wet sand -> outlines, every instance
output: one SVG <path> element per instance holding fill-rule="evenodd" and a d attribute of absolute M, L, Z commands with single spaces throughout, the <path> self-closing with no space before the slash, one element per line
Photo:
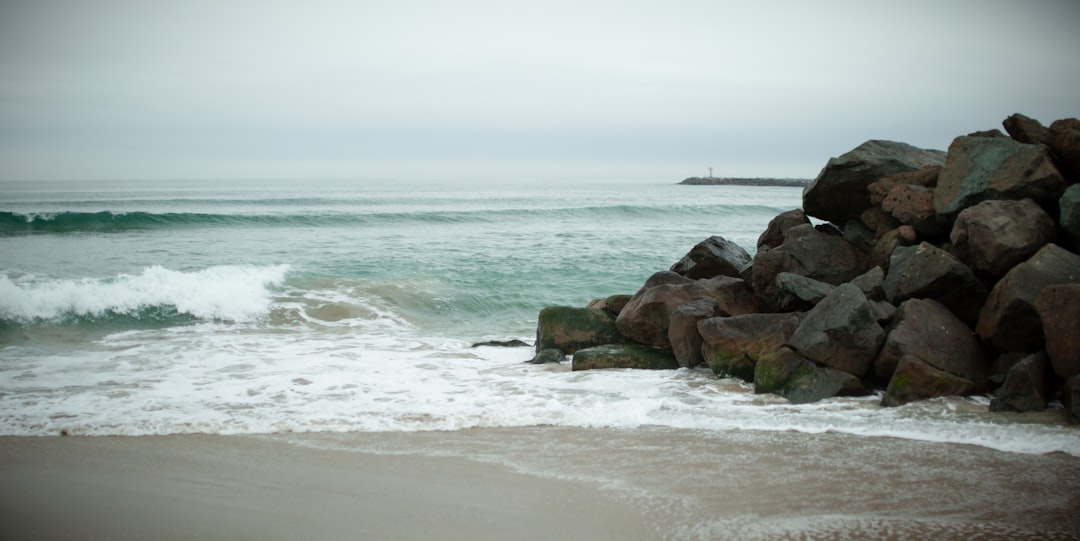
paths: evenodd
<path fill-rule="evenodd" d="M 625 430 L 541 427 L 408 433 L 288 434 L 260 436 L 191 436 L 0 438 L 0 539 L 892 539 L 1080 539 L 1080 458 L 1061 454 L 1025 455 L 969 446 L 829 434 L 738 431 L 722 433 L 652 428 Z"/>

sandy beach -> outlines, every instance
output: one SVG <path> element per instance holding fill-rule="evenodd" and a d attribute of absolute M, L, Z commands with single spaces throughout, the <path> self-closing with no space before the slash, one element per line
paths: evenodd
<path fill-rule="evenodd" d="M 529 428 L 410 433 L 293 434 L 254 436 L 45 437 L 0 439 L 0 537 L 7 539 L 863 539 L 1080 539 L 1080 459 L 1065 455 L 1020 455 L 974 447 L 825 434 L 739 432 L 705 435 L 688 431 Z"/>

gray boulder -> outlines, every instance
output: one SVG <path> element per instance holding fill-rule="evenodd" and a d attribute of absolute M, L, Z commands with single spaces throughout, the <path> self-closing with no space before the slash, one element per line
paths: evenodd
<path fill-rule="evenodd" d="M 868 299 L 880 301 L 885 299 L 884 283 L 885 273 L 881 266 L 875 266 L 865 273 L 854 278 L 850 282 L 861 290 L 866 295 Z"/>
<path fill-rule="evenodd" d="M 751 262 L 751 256 L 740 246 L 719 236 L 712 236 L 693 247 L 684 257 L 670 268 L 671 271 L 692 279 L 706 279 L 721 276 L 726 276 L 738 278 L 741 269 Z"/>
<path fill-rule="evenodd" d="M 1080 255 L 1072 253 L 1054 244 L 1048 244 L 1028 260 L 1009 271 L 994 287 L 980 313 L 975 330 L 981 339 L 1001 351 L 1016 351 L 1035 352 L 1043 349 L 1044 339 L 1041 320 L 1035 307 L 1035 299 L 1043 289 L 1055 285 L 1080 283 Z"/>
<path fill-rule="evenodd" d="M 560 363 L 565 360 L 565 356 L 562 351 L 552 348 L 544 349 L 538 352 L 528 363 L 533 364 Z"/>
<path fill-rule="evenodd" d="M 737 377 L 749 382 L 754 381 L 754 367 L 759 358 L 777 351 L 784 346 L 801 321 L 802 314 L 794 313 L 765 314 L 761 313 L 707 319 L 699 321 L 698 330 L 703 339 L 702 348 L 703 357 L 712 370 L 720 377 Z"/>
<path fill-rule="evenodd" d="M 929 298 L 941 302 L 967 323 L 974 324 L 987 294 L 986 287 L 978 280 L 970 269 L 951 254 L 928 243 L 924 242 L 916 246 L 896 248 L 890 260 L 889 270 L 883 284 L 887 299 L 896 306 L 909 298 Z"/>
<path fill-rule="evenodd" d="M 944 165 L 946 155 L 941 151 L 920 149 L 904 143 L 876 140 L 871 140 L 838 157 L 830 159 L 814 181 L 804 189 L 803 203 L 806 214 L 841 225 L 850 219 L 858 219 L 861 213 L 872 206 L 866 186 L 882 178 L 896 173 L 918 170 L 926 166 Z"/>
<path fill-rule="evenodd" d="M 580 349 L 598 345 L 621 342 L 625 341 L 616 326 L 614 316 L 604 310 L 564 306 L 556 306 L 543 308 L 539 313 L 535 349 L 538 353 L 546 349 L 556 349 L 565 354 L 571 354 Z"/>
<path fill-rule="evenodd" d="M 1040 204 L 1047 204 L 1058 199 L 1066 187 L 1066 182 L 1051 160 L 1045 146 L 1021 144 L 1010 138 L 962 137 L 955 138 L 950 146 L 947 160 L 940 174 L 934 193 L 934 207 L 942 224 L 950 224 L 962 210 L 985 200 L 998 199 L 1020 199 L 1029 198 Z"/>
<path fill-rule="evenodd" d="M 679 365 L 670 351 L 631 344 L 610 344 L 581 349 L 574 353 L 572 361 L 572 371 L 613 368 L 650 369 L 656 370 L 665 369 L 678 369 Z"/>
<path fill-rule="evenodd" d="M 753 287 L 755 292 L 775 307 L 782 310 L 798 307 L 798 299 L 777 286 L 776 277 L 782 272 L 788 272 L 832 285 L 837 285 L 847 282 L 871 268 L 867 256 L 850 242 L 840 237 L 824 233 L 807 224 L 789 229 L 781 246 L 756 253 L 753 265 Z"/>
<path fill-rule="evenodd" d="M 876 357 L 885 337 L 884 331 L 878 323 L 864 294 L 853 284 L 842 284 L 808 312 L 787 343 L 794 349 L 816 363 L 845 371 L 859 378 L 865 375 Z"/>
<path fill-rule="evenodd" d="M 782 272 L 776 275 L 776 284 L 777 288 L 786 292 L 806 303 L 807 308 L 813 306 L 835 289 L 835 286 L 793 273 L 787 272 Z"/>
<path fill-rule="evenodd" d="M 1012 367 L 1007 373 L 1004 384 L 996 390 L 989 407 L 990 411 L 1014 411 L 1018 412 L 1037 411 L 1046 409 L 1053 390 L 1047 375 L 1047 360 L 1044 353 L 1037 353 L 1028 356 Z"/>
<path fill-rule="evenodd" d="M 1041 321 L 1048 357 L 1055 373 L 1062 378 L 1069 378 L 1080 373 L 1080 283 L 1045 287 L 1036 297 L 1034 305 Z"/>
<path fill-rule="evenodd" d="M 1062 229 L 1068 233 L 1078 245 L 1080 242 L 1080 184 L 1074 184 L 1067 189 L 1059 200 L 1059 208 L 1060 212 L 1059 223 Z"/>
<path fill-rule="evenodd" d="M 981 385 L 985 383 L 987 372 L 986 362 L 980 347 L 971 329 L 941 303 L 928 299 L 909 299 L 900 305 L 888 330 L 884 344 L 874 363 L 874 372 L 877 379 L 887 381 L 892 377 L 901 358 L 908 356 L 916 358 L 938 369 Z"/>
<path fill-rule="evenodd" d="M 963 210 L 957 217 L 950 236 L 957 257 L 976 271 L 996 279 L 1001 277 L 1016 265 L 1026 260 L 1054 238 L 1055 228 L 1053 220 L 1041 207 L 1029 199 L 1019 200 L 992 200 L 983 202 Z"/>
<path fill-rule="evenodd" d="M 899 361 L 882 399 L 881 405 L 888 407 L 899 406 L 916 400 L 946 396 L 960 396 L 968 394 L 975 389 L 975 383 L 935 368 L 919 358 L 912 356 L 903 356 Z"/>
<path fill-rule="evenodd" d="M 766 229 L 759 237 L 757 241 L 757 247 L 759 250 L 763 248 L 773 248 L 780 245 L 783 241 L 785 235 L 788 230 L 798 226 L 811 223 L 809 219 L 801 209 L 794 209 L 780 214 L 773 218 L 768 224 Z"/>
<path fill-rule="evenodd" d="M 784 347 L 776 352 L 764 356 L 756 362 L 754 378 L 755 393 L 773 393 L 784 397 L 794 404 L 809 403 L 835 396 L 861 394 L 865 392 L 859 379 L 844 371 L 818 366 L 788 347 Z"/>
<path fill-rule="evenodd" d="M 679 306 L 671 313 L 668 334 L 671 347 L 676 359 L 681 367 L 694 367 L 704 364 L 701 348 L 703 340 L 697 326 L 698 322 L 704 319 L 722 316 L 722 311 L 715 299 L 707 298 L 693 301 Z"/>

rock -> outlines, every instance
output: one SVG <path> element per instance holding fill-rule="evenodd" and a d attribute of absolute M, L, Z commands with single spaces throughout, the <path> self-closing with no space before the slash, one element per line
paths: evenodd
<path fill-rule="evenodd" d="M 869 264 L 875 266 L 882 267 L 886 272 L 891 262 L 891 256 L 898 247 L 913 245 L 917 239 L 917 234 L 911 226 L 907 225 L 903 225 L 895 229 L 887 232 L 880 237 L 869 255 Z"/>
<path fill-rule="evenodd" d="M 537 352 L 547 349 L 557 349 L 565 354 L 571 354 L 580 349 L 601 345 L 625 341 L 616 326 L 616 319 L 604 310 L 562 306 L 555 306 L 542 309 L 539 314 L 535 347 Z"/>
<path fill-rule="evenodd" d="M 1062 378 L 1066 379 L 1080 373 L 1080 284 L 1068 284 L 1045 287 L 1036 297 L 1034 305 L 1042 324 L 1047 353 L 1054 372 Z"/>
<path fill-rule="evenodd" d="M 880 206 L 893 188 L 900 185 L 911 185 L 932 188 L 936 186 L 941 169 L 940 165 L 924 167 L 915 171 L 908 171 L 884 177 L 870 184 L 867 189 L 872 205 Z"/>
<path fill-rule="evenodd" d="M 934 206 L 934 193 L 933 189 L 921 186 L 906 184 L 901 184 L 894 187 L 882 203 L 882 209 L 901 223 L 911 225 L 919 234 L 927 236 L 937 236 L 944 233 L 945 229 L 938 221 Z"/>
<path fill-rule="evenodd" d="M 1049 130 L 1036 120 L 1019 113 L 1014 113 L 1003 121 L 1003 126 L 1012 138 L 1018 142 L 1026 144 L 1046 144 L 1049 139 Z"/>
<path fill-rule="evenodd" d="M 819 364 L 842 370 L 860 378 L 865 375 L 876 357 L 885 337 L 884 331 L 875 319 L 865 295 L 853 284 L 842 284 L 809 311 L 788 341 L 789 345 L 803 355 Z"/>
<path fill-rule="evenodd" d="M 1074 375 L 1066 380 L 1062 388 L 1062 402 L 1065 408 L 1067 421 L 1071 424 L 1080 424 L 1080 375 Z"/>
<path fill-rule="evenodd" d="M 699 320 L 722 316 L 722 311 L 715 299 L 707 298 L 693 301 L 679 306 L 671 314 L 668 334 L 670 344 L 676 359 L 680 366 L 692 368 L 705 363 L 701 352 L 702 338 L 697 326 Z"/>
<path fill-rule="evenodd" d="M 737 377 L 749 382 L 754 380 L 754 366 L 758 359 L 783 347 L 800 323 L 802 315 L 797 313 L 767 314 L 762 313 L 713 318 L 698 321 L 698 329 L 703 339 L 702 354 L 706 362 L 719 377 Z"/>
<path fill-rule="evenodd" d="M 517 339 L 512 339 L 504 341 L 494 340 L 474 343 L 470 346 L 473 348 L 482 347 L 530 347 L 533 345 Z"/>
<path fill-rule="evenodd" d="M 671 352 L 665 350 L 630 344 L 610 344 L 581 349 L 574 353 L 572 361 L 572 371 L 611 368 L 658 369 L 676 369 L 680 367 Z"/>
<path fill-rule="evenodd" d="M 1047 359 L 1044 353 L 1036 353 L 1028 356 L 1012 367 L 1008 372 L 1004 383 L 995 393 L 989 407 L 990 411 L 1010 411 L 1023 412 L 1045 410 L 1051 396 L 1052 388 L 1046 374 Z"/>
<path fill-rule="evenodd" d="M 889 271 L 885 278 L 883 286 L 888 300 L 897 305 L 910 298 L 927 298 L 936 300 L 942 303 L 968 324 L 973 324 L 987 295 L 986 288 L 975 276 L 972 271 L 954 256 L 924 241 L 916 246 L 896 248 L 890 260 Z"/>
<path fill-rule="evenodd" d="M 1055 121 L 1049 126 L 1047 143 L 1053 155 L 1071 177 L 1074 182 L 1080 181 L 1080 120 L 1073 118 L 1068 118 Z"/>
<path fill-rule="evenodd" d="M 891 378 L 900 359 L 905 356 L 910 356 L 925 362 L 935 368 L 968 380 L 982 388 L 987 378 L 986 362 L 980 347 L 971 329 L 941 303 L 928 299 L 909 299 L 900 305 L 889 328 L 882 348 L 874 363 L 874 372 L 877 379 L 887 381 Z"/>
<path fill-rule="evenodd" d="M 994 386 L 999 386 L 1003 384 L 1009 370 L 1018 363 L 1031 354 L 1024 352 L 1006 352 L 999 355 L 990 368 L 990 374 L 987 380 Z"/>
<path fill-rule="evenodd" d="M 861 290 L 868 299 L 880 301 L 885 299 L 884 282 L 885 273 L 881 266 L 875 266 L 865 273 L 854 278 L 850 282 Z"/>
<path fill-rule="evenodd" d="M 950 236 L 956 256 L 973 269 L 995 279 L 1005 275 L 1011 268 L 1027 259 L 1052 240 L 1055 232 L 1054 222 L 1044 210 L 1030 199 L 1018 200 L 992 200 L 983 202 L 963 210 L 957 217 Z"/>
<path fill-rule="evenodd" d="M 967 134 L 968 137 L 1006 137 L 1006 135 L 999 130 L 995 128 L 994 129 L 984 130 L 977 131 Z"/>
<path fill-rule="evenodd" d="M 531 364 L 560 363 L 565 360 L 565 356 L 562 351 L 554 348 L 541 349 L 530 361 L 526 361 Z"/>
<path fill-rule="evenodd" d="M 853 245 L 857 247 L 864 253 L 869 253 L 873 248 L 876 243 L 877 237 L 877 232 L 864 224 L 861 219 L 857 220 L 849 220 L 844 224 L 842 237 Z"/>
<path fill-rule="evenodd" d="M 845 239 L 822 233 L 810 225 L 802 225 L 789 230 L 783 243 L 778 247 L 765 251 L 759 251 L 754 258 L 753 271 L 753 288 L 758 295 L 781 310 L 797 305 L 796 298 L 776 286 L 776 276 L 782 272 L 788 272 L 833 285 L 838 285 L 849 281 L 870 268 L 867 256 Z"/>
<path fill-rule="evenodd" d="M 923 361 L 913 356 L 903 356 L 899 361 L 881 402 L 881 406 L 892 407 L 899 406 L 917 400 L 945 396 L 960 396 L 968 394 L 975 388 L 975 383 L 935 368 Z"/>
<path fill-rule="evenodd" d="M 751 257 L 745 250 L 736 244 L 719 236 L 712 236 L 693 247 L 684 257 L 669 269 L 673 272 L 694 279 L 705 279 L 723 276 L 738 278 L 740 269 L 751 262 Z"/>
<path fill-rule="evenodd" d="M 617 294 L 605 298 L 592 300 L 588 303 L 587 308 L 593 308 L 605 310 L 613 315 L 617 317 L 618 315 L 626 305 L 630 299 L 632 295 L 622 294 Z"/>
<path fill-rule="evenodd" d="M 669 330 L 671 313 L 681 305 L 703 298 L 712 298 L 717 302 L 722 314 L 733 315 L 756 312 L 758 308 L 756 299 L 749 285 L 739 278 L 719 277 L 707 280 L 690 280 L 680 283 L 662 283 L 651 287 L 647 286 L 634 295 L 616 319 L 616 325 L 624 337 L 635 342 L 655 347 L 670 348 Z"/>
<path fill-rule="evenodd" d="M 955 138 L 950 146 L 947 160 L 940 174 L 934 193 L 934 206 L 941 223 L 949 225 L 962 210 L 985 200 L 998 199 L 1020 199 L 1029 198 L 1040 204 L 1047 204 L 1057 199 L 1066 187 L 1065 180 L 1052 162 L 1045 147 L 1040 145 L 1026 145 L 1007 138 L 962 137 Z"/>
<path fill-rule="evenodd" d="M 1060 212 L 1059 223 L 1062 229 L 1072 236 L 1073 240 L 1080 245 L 1080 184 L 1074 184 L 1067 189 L 1059 200 L 1059 208 Z"/>
<path fill-rule="evenodd" d="M 803 190 L 803 209 L 808 215 L 841 225 L 849 219 L 857 219 L 862 212 L 871 206 L 867 186 L 883 177 L 902 172 L 918 170 L 926 166 L 944 165 L 946 155 L 941 151 L 920 149 L 907 144 L 889 141 L 871 140 L 838 157 L 830 159 L 815 180 Z"/>
<path fill-rule="evenodd" d="M 811 223 L 809 219 L 801 209 L 795 209 L 779 214 L 770 221 L 766 229 L 759 237 L 757 243 L 757 247 L 760 251 L 761 247 L 773 248 L 780 245 L 783 241 L 785 235 L 788 230 L 798 226 Z"/>
<path fill-rule="evenodd" d="M 806 277 L 788 272 L 781 272 L 776 275 L 776 284 L 777 288 L 784 291 L 805 302 L 808 307 L 816 304 L 833 290 L 835 286 Z"/>
<path fill-rule="evenodd" d="M 755 366 L 754 384 L 756 393 L 774 393 L 784 397 L 794 404 L 810 403 L 834 396 L 864 394 L 865 391 L 859 379 L 849 373 L 816 365 L 790 348 L 785 347 L 772 354 L 763 356 Z"/>
<path fill-rule="evenodd" d="M 897 220 L 880 208 L 880 206 L 874 206 L 864 211 L 860 216 L 860 221 L 874 232 L 875 239 L 879 239 L 887 232 L 901 225 Z"/>
<path fill-rule="evenodd" d="M 692 283 L 696 281 L 671 271 L 659 271 L 650 276 L 636 294 L 638 294 L 650 288 L 661 285 L 679 285 Z"/>
<path fill-rule="evenodd" d="M 1034 304 L 1037 296 L 1043 289 L 1055 285 L 1080 283 L 1080 255 L 1074 254 L 1054 244 L 1048 244 L 1028 260 L 1009 271 L 992 289 L 986 303 L 980 313 L 975 331 L 982 340 L 1001 351 L 1015 351 L 1036 352 L 1043 348 L 1044 340 L 1041 321 Z"/>
<path fill-rule="evenodd" d="M 885 300 L 877 301 L 869 298 L 868 300 L 872 315 L 879 324 L 886 324 L 892 321 L 898 308 Z"/>

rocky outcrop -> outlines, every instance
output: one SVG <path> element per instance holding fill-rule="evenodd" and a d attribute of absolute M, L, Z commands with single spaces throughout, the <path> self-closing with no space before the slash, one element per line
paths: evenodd
<path fill-rule="evenodd" d="M 881 346 L 885 336 L 884 331 L 877 321 L 864 294 L 853 284 L 842 284 L 808 312 L 787 343 L 794 349 L 816 363 L 841 370 L 861 378 L 867 373 Z"/>
<path fill-rule="evenodd" d="M 738 278 L 742 268 L 751 263 L 751 256 L 742 248 L 736 244 L 719 236 L 712 236 L 696 245 L 679 261 L 671 267 L 670 271 L 692 279 L 707 279 L 722 276 Z"/>
<path fill-rule="evenodd" d="M 775 352 L 784 346 L 801 321 L 802 315 L 794 312 L 783 314 L 749 314 L 737 316 L 705 319 L 698 323 L 698 329 L 703 339 L 702 354 L 705 361 L 719 377 L 737 377 L 749 382 L 754 380 L 754 366 L 759 358 Z"/>
<path fill-rule="evenodd" d="M 950 236 L 956 256 L 974 270 L 995 279 L 1001 277 L 1013 267 L 1027 259 L 1052 240 L 1055 232 L 1055 223 L 1041 207 L 1029 199 L 1017 200 L 994 200 L 986 201 L 965 209 L 959 213 Z"/>
<path fill-rule="evenodd" d="M 941 151 L 920 149 L 904 143 L 878 140 L 871 140 L 840 156 L 830 160 L 811 184 L 804 189 L 803 200 L 804 210 L 808 215 L 841 225 L 850 219 L 858 219 L 863 211 L 871 207 L 867 186 L 883 177 L 902 172 L 919 170 L 926 166 L 943 165 L 946 156 Z"/>
<path fill-rule="evenodd" d="M 1046 350 L 1054 372 L 1064 380 L 1080 373 L 1080 283 L 1046 287 L 1036 296 L 1034 305 L 1043 328 Z"/>
<path fill-rule="evenodd" d="M 882 348 L 874 363 L 874 374 L 879 381 L 887 381 L 892 378 L 901 358 L 908 356 L 918 359 L 935 368 L 978 384 L 985 383 L 987 367 L 980 347 L 971 329 L 941 303 L 928 299 L 910 299 L 900 305 L 889 328 Z"/>
<path fill-rule="evenodd" d="M 675 369 L 680 367 L 671 352 L 661 349 L 629 344 L 610 344 L 581 349 L 574 353 L 572 361 L 572 371 L 614 368 L 647 369 Z"/>
<path fill-rule="evenodd" d="M 886 298 L 896 306 L 909 298 L 927 298 L 939 301 L 967 322 L 974 324 L 987 294 L 986 287 L 975 276 L 973 272 L 953 255 L 924 241 L 917 246 L 895 248 L 890 261 L 889 271 L 883 283 Z"/>
<path fill-rule="evenodd" d="M 1009 271 L 994 287 L 980 313 L 975 330 L 983 341 L 1001 351 L 1015 351 L 1036 352 L 1042 349 L 1044 344 L 1041 320 L 1035 308 L 1035 299 L 1042 290 L 1053 285 L 1080 283 L 1080 255 L 1074 254 L 1054 244 L 1048 244 L 1028 260 Z"/>
<path fill-rule="evenodd" d="M 563 306 L 542 308 L 538 320 L 535 349 L 538 353 L 546 349 L 556 349 L 565 354 L 572 354 L 578 350 L 594 346 L 625 341 L 616 326 L 616 318 L 604 310 Z"/>

